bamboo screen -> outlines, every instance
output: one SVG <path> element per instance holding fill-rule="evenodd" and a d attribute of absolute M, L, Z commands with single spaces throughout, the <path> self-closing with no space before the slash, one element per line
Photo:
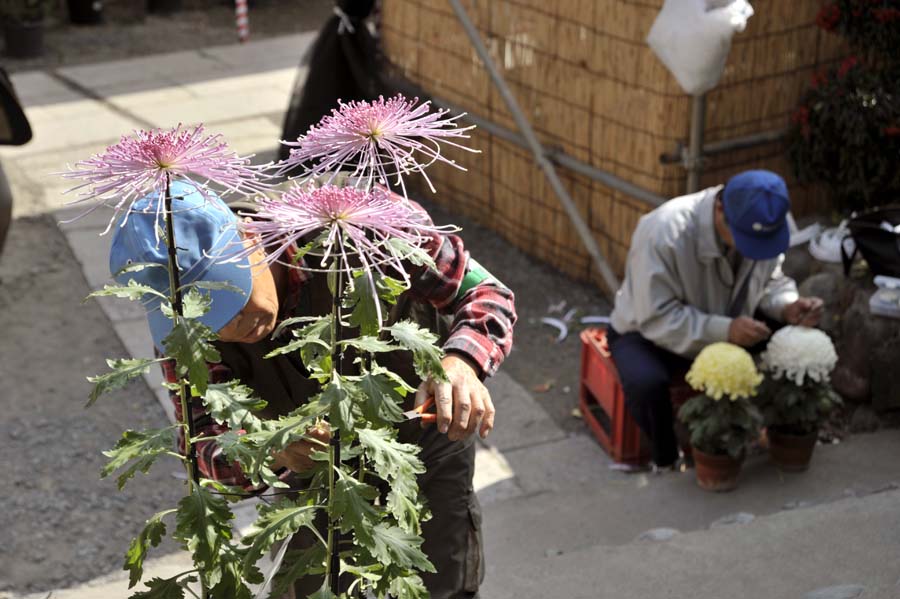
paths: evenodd
<path fill-rule="evenodd" d="M 542 142 L 667 198 L 684 192 L 686 173 L 680 164 L 662 165 L 658 158 L 689 138 L 690 100 L 643 41 L 664 0 L 463 0 L 467 10 Z M 841 57 L 843 50 L 837 38 L 814 25 L 821 0 L 754 0 L 755 13 L 746 31 L 735 36 L 727 68 L 719 87 L 708 95 L 707 142 L 784 128 L 814 70 Z M 483 132 L 476 132 L 471 143 L 483 153 L 449 152 L 468 172 L 437 165 L 429 173 L 439 191 L 435 200 L 476 218 L 527 252 L 577 278 L 599 280 L 567 216 L 527 150 Z M 383 0 L 380 24 L 383 51 L 391 71 L 434 95 L 515 131 L 515 124 L 446 0 Z M 570 171 L 558 170 L 608 260 L 620 274 L 636 222 L 651 206 Z M 706 164 L 703 185 L 718 184 L 734 173 L 748 168 L 769 168 L 789 177 L 789 167 L 778 143 L 716 156 Z M 795 211 L 803 213 L 816 205 L 813 191 L 792 185 Z"/>

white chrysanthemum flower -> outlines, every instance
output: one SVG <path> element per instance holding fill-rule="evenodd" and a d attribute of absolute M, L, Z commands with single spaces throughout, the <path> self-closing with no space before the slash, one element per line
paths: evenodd
<path fill-rule="evenodd" d="M 830 337 L 821 330 L 806 327 L 786 326 L 778 331 L 772 336 L 762 357 L 763 370 L 769 371 L 774 379 L 786 378 L 800 387 L 807 379 L 818 382 L 829 382 L 829 377 L 837 362 L 838 357 Z"/>

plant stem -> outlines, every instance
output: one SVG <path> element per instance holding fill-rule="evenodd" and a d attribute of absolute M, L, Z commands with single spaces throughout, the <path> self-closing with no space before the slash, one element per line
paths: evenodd
<path fill-rule="evenodd" d="M 329 457 L 328 540 L 328 554 L 326 568 L 326 580 L 335 596 L 339 594 L 340 558 L 340 548 L 341 536 L 333 505 L 335 468 L 341 468 L 341 445 L 340 430 L 336 429 L 333 433 L 330 443 Z M 337 269 L 335 280 L 332 313 L 332 377 L 339 377 L 341 373 L 341 367 L 342 353 L 340 344 L 342 331 L 341 318 L 341 301 L 343 293 L 343 273 L 340 269 L 339 263 L 336 259 L 332 265 Z"/>

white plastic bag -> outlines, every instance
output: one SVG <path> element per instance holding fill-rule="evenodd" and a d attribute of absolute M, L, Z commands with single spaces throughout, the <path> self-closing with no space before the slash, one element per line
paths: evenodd
<path fill-rule="evenodd" d="M 721 77 L 730 48 L 733 34 L 745 29 L 748 18 L 753 15 L 753 9 L 747 0 L 666 0 L 649 33 L 646 41 L 657 56 L 672 73 L 685 92 L 692 95 L 699 95 L 715 87 Z"/>

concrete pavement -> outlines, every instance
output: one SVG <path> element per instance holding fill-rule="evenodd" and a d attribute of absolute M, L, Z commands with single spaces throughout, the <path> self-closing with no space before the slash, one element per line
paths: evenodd
<path fill-rule="evenodd" d="M 870 564 L 898 564 L 900 547 L 886 531 L 895 528 L 898 492 L 891 490 L 900 479 L 900 437 L 894 431 L 857 436 L 840 445 L 819 447 L 812 470 L 804 475 L 781 475 L 761 458 L 748 460 L 740 489 L 728 495 L 705 494 L 693 484 L 692 474 L 628 475 L 610 470 L 608 460 L 591 437 L 567 434 L 552 421 L 527 390 L 502 372 L 489 382 L 498 410 L 498 425 L 488 444 L 479 447 L 476 485 L 485 507 L 488 574 L 483 595 L 487 599 L 511 597 L 704 597 L 749 596 L 800 597 L 821 587 L 862 584 L 865 598 L 885 596 L 900 573 Z M 49 174 L 88 156 L 136 128 L 203 121 L 211 131 L 222 133 L 237 151 L 271 157 L 280 133 L 280 124 L 297 72 L 296 63 L 313 38 L 305 34 L 252 43 L 41 72 L 18 73 L 13 78 L 36 132 L 28 147 L 0 149 L 0 156 L 15 193 L 15 216 L 51 212 L 63 220 L 77 212 L 63 207 L 66 182 Z M 61 227 L 92 289 L 107 283 L 107 237 L 99 237 L 108 216 L 98 213 Z M 130 303 L 104 299 L 100 303 L 131 357 L 148 356 L 152 349 L 143 314 Z M 111 575 L 75 589 L 52 592 L 53 598 L 128 597 L 119 564 L 110 564 Z M 185 555 L 172 554 L 149 563 L 145 576 L 160 575 L 184 562 Z M 666 542 L 635 541 L 642 532 L 660 527 L 682 531 Z M 161 409 L 171 411 L 155 369 L 146 379 L 149 391 L 159 397 Z M 751 523 L 708 529 L 713 522 L 748 521 L 751 513 Z M 791 562 L 801 567 L 802 575 L 790 571 Z"/>

